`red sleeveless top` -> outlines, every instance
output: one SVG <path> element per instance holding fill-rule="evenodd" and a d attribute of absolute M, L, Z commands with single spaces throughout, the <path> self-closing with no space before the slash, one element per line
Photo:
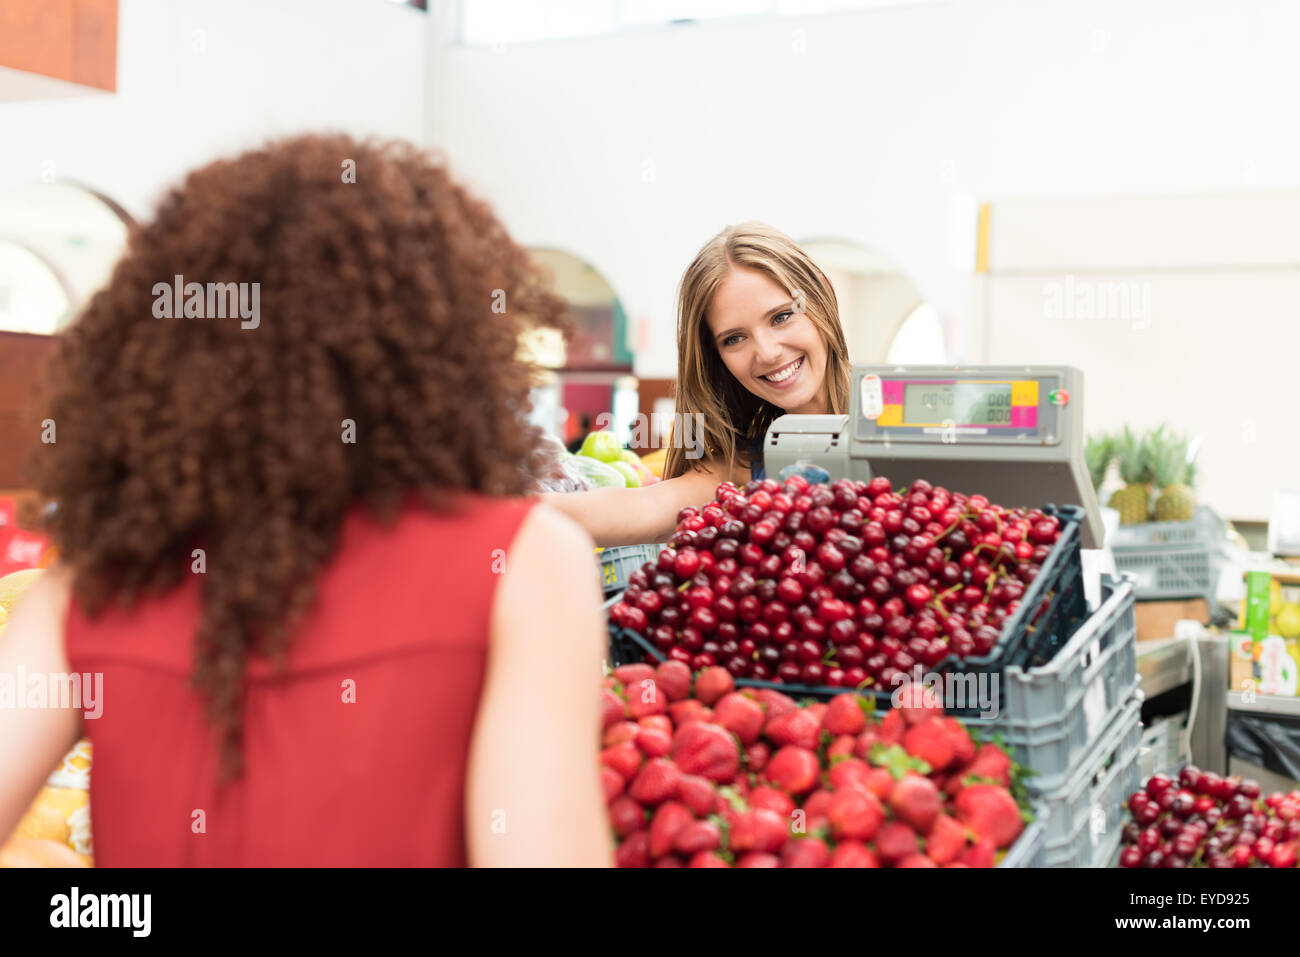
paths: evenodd
<path fill-rule="evenodd" d="M 219 748 L 199 694 L 191 686 L 200 595 L 197 578 L 128 611 L 114 607 L 91 620 L 73 600 L 66 623 L 67 658 L 74 672 L 103 672 L 103 716 L 82 721 L 93 748 L 90 797 L 96 866 L 465 866 L 463 802 L 469 746 L 484 676 L 493 596 L 511 542 L 534 501 L 464 494 L 459 512 L 442 515 L 411 506 L 388 529 L 357 509 L 341 526 L 338 551 L 319 576 L 316 601 L 290 642 L 286 672 L 274 673 L 266 659 L 250 659 L 245 675 L 243 777 L 218 788 Z"/>

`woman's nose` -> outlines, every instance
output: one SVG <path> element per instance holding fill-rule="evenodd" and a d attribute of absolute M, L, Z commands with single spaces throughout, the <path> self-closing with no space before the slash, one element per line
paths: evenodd
<path fill-rule="evenodd" d="M 778 338 L 771 332 L 767 330 L 762 330 L 755 333 L 754 337 L 755 351 L 755 360 L 763 371 L 770 371 L 773 364 L 781 357 L 781 345 Z"/>

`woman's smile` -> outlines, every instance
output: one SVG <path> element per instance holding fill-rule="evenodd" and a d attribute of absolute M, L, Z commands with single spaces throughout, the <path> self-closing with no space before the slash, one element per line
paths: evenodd
<path fill-rule="evenodd" d="M 769 373 L 757 377 L 773 387 L 782 389 L 790 387 L 799 379 L 804 362 L 804 357 L 800 356 L 794 360 Z"/>

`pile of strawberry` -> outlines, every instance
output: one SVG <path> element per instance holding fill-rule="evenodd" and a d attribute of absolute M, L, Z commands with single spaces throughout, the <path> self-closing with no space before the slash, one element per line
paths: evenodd
<path fill-rule="evenodd" d="M 906 686 L 902 706 L 876 718 L 873 701 L 851 693 L 803 706 L 775 689 L 736 691 L 732 675 L 724 667 L 708 667 L 693 677 L 686 663 L 668 660 L 654 669 L 643 663 L 622 666 L 605 680 L 601 774 L 620 867 L 877 867 L 992 866 L 1024 830 L 1026 816 L 1011 791 L 1020 770 L 996 743 L 977 744 L 959 721 L 946 715 L 930 690 L 921 684 Z"/>
<path fill-rule="evenodd" d="M 720 664 L 735 676 L 814 686 L 891 688 L 917 666 L 933 667 L 952 655 L 958 660 L 989 654 L 1061 535 L 1060 520 L 1039 510 L 1005 509 L 981 495 L 954 493 L 921 480 L 896 493 L 887 478 L 814 485 L 797 474 L 781 484 L 771 479 L 749 483 L 741 490 L 729 481 L 718 486 L 714 503 L 681 509 L 677 530 L 658 557 L 631 574 L 623 598 L 610 609 L 611 621 L 646 638 L 667 658 L 688 664 L 693 671 Z"/>
<path fill-rule="evenodd" d="M 1131 819 L 1125 826 L 1120 862 L 1123 867 L 1164 868 L 1204 867 L 1219 868 L 1266 867 L 1295 869 L 1300 848 L 1300 788 L 1287 794 L 1275 792 L 1261 799 L 1261 788 L 1256 780 L 1224 776 L 1189 765 L 1181 770 L 1177 780 L 1156 773 L 1127 801 Z"/>

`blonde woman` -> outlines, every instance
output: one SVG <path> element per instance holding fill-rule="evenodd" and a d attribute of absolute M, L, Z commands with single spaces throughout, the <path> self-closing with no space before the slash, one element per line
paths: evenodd
<path fill-rule="evenodd" d="M 684 272 L 678 292 L 676 422 L 680 423 L 665 462 L 664 482 L 641 489 L 601 489 L 585 493 L 546 495 L 547 503 L 578 521 L 601 547 L 664 541 L 673 533 L 680 508 L 709 501 L 719 483 L 729 480 L 739 485 L 762 476 L 761 441 L 772 421 L 784 413 L 823 414 L 848 412 L 850 363 L 832 286 L 810 257 L 784 233 L 762 223 L 750 222 L 727 228 L 707 242 Z"/>

